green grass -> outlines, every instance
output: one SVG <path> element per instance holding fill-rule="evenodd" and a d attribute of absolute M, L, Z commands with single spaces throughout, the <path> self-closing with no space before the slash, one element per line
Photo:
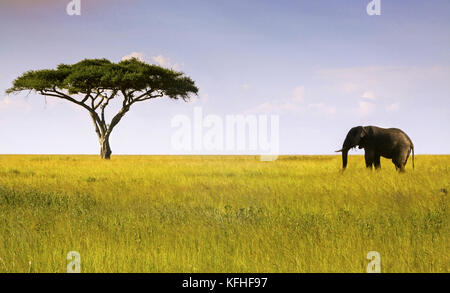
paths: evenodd
<path fill-rule="evenodd" d="M 362 156 L 350 156 L 348 171 L 339 173 L 341 162 L 339 156 L 283 156 L 274 162 L 260 162 L 256 156 L 113 156 L 112 161 L 103 161 L 95 156 L 13 156 L 1 155 L 0 160 L 0 272 L 66 272 L 66 254 L 73 250 L 81 253 L 81 272 L 366 272 L 368 252 L 374 250 L 381 253 L 381 272 L 450 272 L 449 239 L 449 226 L 450 156 L 416 156 L 416 170 L 412 170 L 410 161 L 404 174 L 397 174 L 391 161 L 383 160 L 380 172 L 365 170 Z"/>

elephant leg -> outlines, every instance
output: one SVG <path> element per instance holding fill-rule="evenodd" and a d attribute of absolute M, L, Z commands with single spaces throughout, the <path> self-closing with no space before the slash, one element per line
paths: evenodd
<path fill-rule="evenodd" d="M 405 166 L 407 162 L 409 155 L 410 150 L 408 149 L 403 149 L 400 153 L 399 161 L 400 163 L 399 171 L 401 172 L 405 172 Z"/>
<path fill-rule="evenodd" d="M 378 154 L 376 154 L 374 158 L 374 163 L 375 169 L 377 169 L 381 168 L 380 161 L 380 155 Z"/>
<path fill-rule="evenodd" d="M 366 168 L 372 169 L 372 167 L 374 160 L 374 152 L 371 150 L 366 150 L 365 153 L 365 158 Z"/>
<path fill-rule="evenodd" d="M 406 155 L 405 161 L 404 162 L 405 167 L 406 165 L 410 154 L 409 150 Z"/>
<path fill-rule="evenodd" d="M 398 163 L 394 163 L 396 167 L 396 170 L 401 173 L 405 172 L 405 164 L 402 162 L 396 162 Z"/>
<path fill-rule="evenodd" d="M 395 166 L 397 172 L 399 168 L 399 165 L 397 161 L 397 158 L 394 157 L 392 160 L 392 161 Z"/>
<path fill-rule="evenodd" d="M 396 155 L 394 155 L 392 160 L 396 167 L 396 170 L 402 173 L 405 172 L 405 165 L 407 161 L 408 157 L 408 152 L 403 151 L 399 151 Z"/>

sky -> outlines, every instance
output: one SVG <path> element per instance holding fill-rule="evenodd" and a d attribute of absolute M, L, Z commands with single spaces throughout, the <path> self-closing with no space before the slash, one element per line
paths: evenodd
<path fill-rule="evenodd" d="M 173 118 L 180 115 L 193 118 L 196 107 L 200 107 L 204 116 L 215 115 L 224 120 L 227 115 L 279 115 L 279 153 L 284 154 L 332 154 L 340 148 L 349 129 L 358 125 L 402 128 L 414 142 L 416 154 L 449 154 L 450 136 L 448 129 L 450 118 L 450 1 L 405 1 L 381 0 L 381 15 L 368 15 L 366 10 L 369 0 L 268 1 L 264 0 L 193 0 L 189 1 L 81 0 L 81 15 L 67 15 L 66 8 L 70 0 L 0 0 L 0 154 L 98 154 L 99 146 L 88 112 L 68 102 L 24 92 L 7 96 L 5 90 L 11 86 L 14 79 L 28 70 L 54 68 L 61 63 L 72 64 L 87 58 L 106 58 L 117 63 L 126 56 L 135 56 L 147 62 L 181 71 L 192 78 L 200 89 L 199 94 L 189 102 L 162 98 L 135 105 L 113 131 L 111 141 L 113 154 L 143 154 L 254 153 L 250 150 L 180 150 L 173 147 L 172 138 L 177 129 L 172 126 Z M 363 154 L 360 149 L 351 154 Z"/>

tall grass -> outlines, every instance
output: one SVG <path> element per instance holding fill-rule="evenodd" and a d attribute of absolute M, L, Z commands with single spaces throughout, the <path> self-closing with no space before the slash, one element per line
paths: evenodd
<path fill-rule="evenodd" d="M 340 156 L 283 156 L 274 162 L 260 162 L 256 156 L 114 156 L 111 161 L 103 161 L 95 156 L 13 156 L 1 155 L 0 160 L 0 272 L 66 272 L 66 253 L 73 250 L 80 252 L 82 272 L 366 272 L 368 252 L 374 250 L 380 252 L 382 272 L 450 272 L 449 239 L 449 222 L 450 156 L 416 156 L 416 168 L 413 172 L 409 162 L 406 174 L 397 174 L 391 161 L 383 160 L 381 171 L 366 171 L 362 156 L 350 156 L 348 171 L 340 173 Z"/>

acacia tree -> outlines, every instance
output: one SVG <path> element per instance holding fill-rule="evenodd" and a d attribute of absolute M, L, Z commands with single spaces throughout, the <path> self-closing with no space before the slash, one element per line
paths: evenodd
<path fill-rule="evenodd" d="M 29 90 L 45 96 L 50 96 L 66 100 L 82 107 L 89 112 L 91 118 L 100 143 L 100 154 L 103 159 L 109 159 L 112 153 L 109 140 L 112 131 L 134 104 L 156 98 L 166 96 L 172 99 L 178 99 L 189 100 L 191 94 L 197 94 L 198 90 L 193 80 L 180 72 L 145 63 L 134 58 L 116 63 L 113 63 L 106 59 L 87 59 L 72 65 L 60 64 L 56 69 L 29 71 L 14 80 L 12 87 L 6 91 L 7 94 Z M 108 124 L 105 116 L 105 110 L 112 99 L 120 99 L 121 107 Z"/>

